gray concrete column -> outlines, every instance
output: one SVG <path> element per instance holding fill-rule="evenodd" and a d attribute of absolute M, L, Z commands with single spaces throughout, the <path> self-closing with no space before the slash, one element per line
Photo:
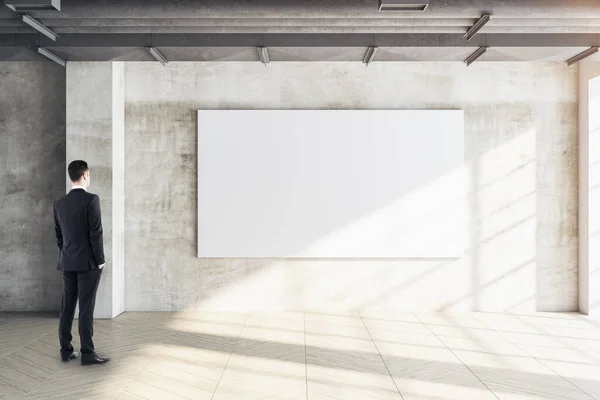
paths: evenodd
<path fill-rule="evenodd" d="M 125 303 L 124 282 L 125 277 L 124 262 L 124 199 L 125 183 L 124 160 L 124 62 L 69 62 L 66 68 L 66 158 L 68 163 L 76 159 L 82 159 L 88 162 L 90 168 L 91 184 L 89 191 L 100 195 L 104 233 L 104 246 L 107 265 L 104 270 L 97 298 L 95 317 L 100 318 L 113 318 L 123 312 Z M 67 176 L 67 190 L 71 186 Z"/>
<path fill-rule="evenodd" d="M 579 308 L 582 313 L 594 316 L 600 316 L 600 62 L 581 62 L 579 66 Z"/>

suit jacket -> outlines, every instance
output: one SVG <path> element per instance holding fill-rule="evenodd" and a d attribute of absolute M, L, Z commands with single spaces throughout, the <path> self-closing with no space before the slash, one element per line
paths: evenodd
<path fill-rule="evenodd" d="M 97 195 L 89 193 L 83 189 L 73 189 L 67 195 L 55 202 L 54 207 L 54 213 L 56 237 L 60 253 L 59 258 L 58 269 L 64 271 L 84 271 L 94 269 L 105 263 L 103 247 L 103 232 L 101 220 L 100 200 Z"/>

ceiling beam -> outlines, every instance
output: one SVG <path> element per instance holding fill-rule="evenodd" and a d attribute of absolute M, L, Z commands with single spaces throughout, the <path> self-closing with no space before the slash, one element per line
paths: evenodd
<path fill-rule="evenodd" d="M 23 22 L 30 26 L 42 34 L 54 41 L 56 41 L 58 34 L 57 34 L 49 28 L 34 18 L 29 15 L 23 15 L 22 18 Z"/>
<path fill-rule="evenodd" d="M 477 48 L 482 46 L 497 47 L 594 47 L 600 38 L 599 34 L 480 34 L 468 42 L 464 40 L 463 34 L 152 34 L 63 34 L 54 41 L 36 34 L 0 34 L 0 47 L 113 47 L 117 48 L 130 47 L 280 47 L 452 47 L 464 47 Z"/>
<path fill-rule="evenodd" d="M 164 55 L 155 47 L 147 47 L 148 52 L 158 61 L 164 66 L 168 65 L 168 61 Z"/>
<path fill-rule="evenodd" d="M 464 36 L 467 41 L 470 41 L 486 24 L 490 21 L 491 17 L 489 14 L 484 14 L 465 34 Z"/>
<path fill-rule="evenodd" d="M 368 48 L 363 59 L 363 63 L 367 66 L 373 61 L 376 53 L 377 53 L 378 49 L 378 47 L 376 47 L 372 46 Z"/>
<path fill-rule="evenodd" d="M 66 65 L 67 61 L 50 51 L 42 47 L 38 47 L 38 53 L 60 65 L 64 67 L 66 67 Z"/>
<path fill-rule="evenodd" d="M 599 52 L 599 46 L 595 46 L 588 49 L 572 57 L 566 61 L 567 65 L 571 66 L 595 54 Z"/>
<path fill-rule="evenodd" d="M 464 61 L 467 66 L 469 66 L 477 60 L 486 53 L 487 49 L 487 47 L 480 47 L 474 52 Z"/>
<path fill-rule="evenodd" d="M 268 48 L 263 46 L 258 46 L 257 49 L 259 55 L 260 61 L 266 66 L 269 62 L 270 64 L 270 58 L 268 50 Z"/>
<path fill-rule="evenodd" d="M 324 17 L 349 18 L 360 16 L 367 18 L 382 18 L 378 8 L 378 0 L 323 0 L 317 1 L 295 0 L 278 1 L 272 0 L 222 0 L 216 1 L 180 0 L 176 1 L 152 0 L 104 0 L 100 1 L 80 0 L 63 1 L 62 13 L 70 18 L 88 18 L 92 15 L 96 18 L 173 18 L 212 17 L 220 19 L 256 17 L 280 20 L 287 17 L 304 18 Z M 600 11 L 597 0 L 566 0 L 562 1 L 552 0 L 504 0 L 500 1 L 480 0 L 445 0 L 432 1 L 425 12 L 428 18 L 446 17 L 450 15 L 466 18 L 479 18 L 484 10 L 502 18 L 520 18 L 534 16 L 538 18 L 583 18 L 600 17 Z M 35 14 L 42 19 L 56 16 L 49 12 Z M 423 13 L 406 13 L 414 16 L 423 16 Z"/>

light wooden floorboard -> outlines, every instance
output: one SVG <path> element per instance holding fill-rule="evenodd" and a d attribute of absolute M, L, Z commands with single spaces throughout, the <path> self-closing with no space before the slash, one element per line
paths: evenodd
<path fill-rule="evenodd" d="M 63 363 L 59 357 L 56 315 L 37 313 L 0 313 L 0 399 L 177 400 L 270 399 L 276 400 L 317 399 L 364 400 L 411 399 L 499 399 L 518 400 L 547 399 L 600 400 L 600 322 L 577 314 L 542 314 L 520 315 L 473 313 L 451 315 L 439 314 L 349 313 L 338 314 L 300 313 L 126 313 L 115 319 L 96 321 L 94 339 L 99 353 L 110 357 L 112 362 L 102 366 L 81 367 L 79 360 Z M 74 323 L 73 344 L 78 347 L 77 322 Z"/>

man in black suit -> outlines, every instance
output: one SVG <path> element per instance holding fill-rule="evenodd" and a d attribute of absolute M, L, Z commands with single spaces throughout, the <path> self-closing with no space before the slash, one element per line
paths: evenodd
<path fill-rule="evenodd" d="M 96 355 L 92 338 L 93 334 L 93 318 L 96 295 L 105 261 L 103 249 L 103 232 L 101 220 L 100 200 L 98 196 L 87 192 L 91 180 L 87 162 L 78 160 L 69 164 L 68 171 L 73 187 L 69 193 L 57 201 L 54 206 L 55 227 L 57 243 L 60 250 L 58 268 L 63 273 L 63 285 L 62 306 L 59 324 L 59 334 L 61 358 L 65 363 L 80 356 L 71 345 L 72 338 L 71 332 L 77 301 L 79 299 L 79 331 L 81 347 L 81 365 L 102 364 L 108 362 L 108 358 Z"/>

